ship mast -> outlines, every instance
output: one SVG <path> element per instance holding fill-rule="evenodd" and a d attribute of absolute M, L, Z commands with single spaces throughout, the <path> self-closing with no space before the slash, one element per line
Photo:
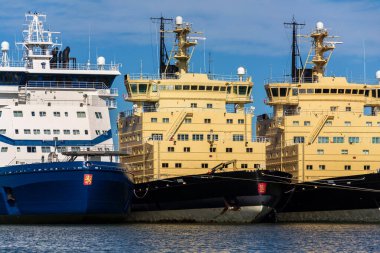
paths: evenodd
<path fill-rule="evenodd" d="M 293 81 L 297 81 L 299 74 L 297 74 L 297 66 L 296 57 L 298 56 L 300 60 L 301 65 L 301 69 L 303 69 L 302 59 L 300 57 L 300 53 L 298 45 L 297 36 L 297 29 L 302 28 L 306 25 L 302 23 L 297 23 L 294 17 L 293 16 L 292 22 L 286 22 L 284 23 L 285 27 L 292 28 L 292 57 L 291 76 Z"/>
<path fill-rule="evenodd" d="M 183 74 L 188 72 L 188 63 L 191 57 L 191 56 L 188 51 L 189 48 L 198 44 L 196 40 L 190 41 L 188 36 L 191 32 L 191 25 L 188 23 L 183 23 L 182 17 L 178 16 L 175 20 L 176 24 L 175 23 L 175 28 L 173 32 L 176 34 L 177 45 L 177 49 L 176 53 L 173 57 L 177 60 L 176 65 L 178 68 L 179 74 Z"/>

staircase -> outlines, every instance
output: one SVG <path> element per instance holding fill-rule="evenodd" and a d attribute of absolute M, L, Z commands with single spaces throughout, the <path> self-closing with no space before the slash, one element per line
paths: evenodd
<path fill-rule="evenodd" d="M 178 130 L 181 125 L 186 117 L 192 117 L 193 115 L 193 113 L 187 112 L 182 111 L 176 119 L 170 128 L 165 134 L 166 138 L 167 141 L 171 140 L 175 134 Z"/>
<path fill-rule="evenodd" d="M 309 138 L 308 144 L 310 145 L 311 144 L 315 141 L 316 137 L 318 136 L 325 124 L 327 120 L 335 118 L 333 117 L 335 116 L 328 115 L 324 115 L 315 127 L 311 134 Z"/>

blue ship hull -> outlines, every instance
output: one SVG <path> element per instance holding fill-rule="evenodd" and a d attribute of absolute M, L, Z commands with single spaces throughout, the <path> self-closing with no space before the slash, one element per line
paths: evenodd
<path fill-rule="evenodd" d="M 105 162 L 57 162 L 53 163 L 45 163 L 10 166 L 1 168 L 0 173 L 0 223 L 55 223 L 78 222 L 115 222 L 124 220 L 129 211 L 133 192 L 133 185 L 126 173 L 117 163 Z"/>

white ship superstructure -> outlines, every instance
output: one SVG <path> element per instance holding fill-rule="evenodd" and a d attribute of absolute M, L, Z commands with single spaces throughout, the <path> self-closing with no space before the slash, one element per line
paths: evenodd
<path fill-rule="evenodd" d="M 39 13 L 26 13 L 27 26 L 23 33 L 23 40 L 18 45 L 22 47 L 23 53 L 22 61 L 17 62 L 11 61 L 9 55 L 9 43 L 5 41 L 1 42 L 0 82 L 0 166 L 29 163 L 56 161 L 62 161 L 66 159 L 61 152 L 74 151 L 110 151 L 114 150 L 109 115 L 109 110 L 116 108 L 116 102 L 117 90 L 110 88 L 115 77 L 120 74 L 118 64 L 106 65 L 104 57 L 97 57 L 97 64 L 78 64 L 75 58 L 70 57 L 70 50 L 68 46 L 61 52 L 60 33 L 45 30 L 44 25 L 47 16 Z M 92 160 L 100 160 L 100 157 L 92 156 Z"/>

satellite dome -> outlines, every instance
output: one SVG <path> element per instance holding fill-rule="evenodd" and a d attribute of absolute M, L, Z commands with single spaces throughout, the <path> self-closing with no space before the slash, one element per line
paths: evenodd
<path fill-rule="evenodd" d="M 237 74 L 240 75 L 245 75 L 246 72 L 244 67 L 239 67 L 237 70 Z"/>
<path fill-rule="evenodd" d="M 183 23 L 183 18 L 181 16 L 177 16 L 175 19 L 176 25 L 182 25 Z"/>
<path fill-rule="evenodd" d="M 324 25 L 323 22 L 320 21 L 316 23 L 316 26 L 317 30 L 321 30 L 324 29 Z"/>
<path fill-rule="evenodd" d="M 379 69 L 376 73 L 376 79 L 380 81 L 380 71 Z"/>
<path fill-rule="evenodd" d="M 105 58 L 101 56 L 97 58 L 97 65 L 102 66 L 106 65 L 105 64 Z"/>
<path fill-rule="evenodd" d="M 7 41 L 3 41 L 1 44 L 1 50 L 4 51 L 8 51 L 9 49 L 9 43 Z"/>

